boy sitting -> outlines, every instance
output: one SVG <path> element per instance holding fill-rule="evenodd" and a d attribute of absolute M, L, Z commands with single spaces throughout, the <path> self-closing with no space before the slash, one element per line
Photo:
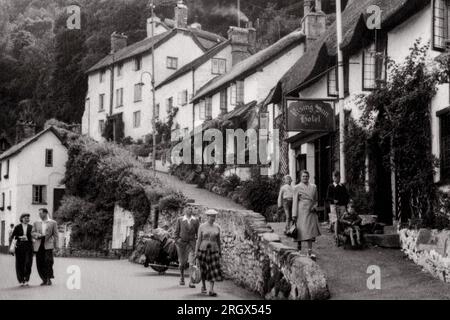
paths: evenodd
<path fill-rule="evenodd" d="M 353 200 L 352 202 L 351 200 L 347 206 L 347 210 L 342 217 L 340 221 L 344 228 L 344 233 L 350 237 L 351 245 L 353 247 L 361 245 L 360 230 L 360 226 L 362 222 L 362 220 L 356 212 L 354 208 Z M 356 242 L 354 241 L 356 236 Z"/>

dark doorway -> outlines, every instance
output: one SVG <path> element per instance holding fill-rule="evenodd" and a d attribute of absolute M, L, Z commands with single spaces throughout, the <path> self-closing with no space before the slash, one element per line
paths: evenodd
<path fill-rule="evenodd" d="M 65 189 L 59 188 L 55 188 L 54 190 L 53 207 L 53 213 L 54 213 L 58 210 L 61 205 L 62 198 L 64 197 L 65 193 Z"/>
<path fill-rule="evenodd" d="M 332 168 L 332 142 L 331 135 L 327 135 L 320 138 L 315 141 L 315 181 L 312 183 L 316 184 L 318 192 L 319 206 L 324 208 L 325 204 L 326 193 L 328 186 L 331 182 Z"/>
<path fill-rule="evenodd" d="M 1 221 L 1 246 L 5 246 L 5 239 L 6 241 L 5 237 L 6 227 L 5 221 Z"/>
<path fill-rule="evenodd" d="M 296 184 L 300 183 L 300 175 L 303 170 L 306 170 L 307 162 L 307 155 L 305 154 L 298 154 L 296 158 L 296 173 L 295 182 Z"/>

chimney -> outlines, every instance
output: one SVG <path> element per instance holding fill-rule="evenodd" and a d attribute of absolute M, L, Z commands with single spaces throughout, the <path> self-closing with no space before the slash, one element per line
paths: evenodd
<path fill-rule="evenodd" d="M 257 32 L 255 27 L 254 29 L 252 22 L 249 22 L 247 27 L 248 33 L 249 31 L 248 38 L 249 48 L 251 52 L 249 53 L 253 54 L 255 52 L 256 48 Z"/>
<path fill-rule="evenodd" d="M 306 35 L 307 41 L 313 41 L 319 38 L 322 33 L 326 31 L 326 14 L 322 10 L 322 5 L 321 0 L 304 0 L 304 11 L 305 15 L 302 21 L 302 28 L 305 35 Z M 313 9 L 313 4 L 315 1 L 314 10 Z"/>
<path fill-rule="evenodd" d="M 231 26 L 228 32 L 228 37 L 231 42 L 232 49 L 232 66 L 233 66 L 250 56 L 249 50 L 250 34 L 249 29 L 242 28 Z"/>
<path fill-rule="evenodd" d="M 123 34 L 118 34 L 117 32 L 113 32 L 111 35 L 111 53 L 114 53 L 126 47 L 127 45 L 127 36 L 126 36 Z"/>
<path fill-rule="evenodd" d="M 159 17 L 155 16 L 153 18 L 151 17 L 147 19 L 147 38 L 151 38 L 152 36 L 152 23 L 154 19 L 155 27 L 154 34 L 155 36 L 159 34 L 164 33 L 166 30 L 163 28 L 158 28 L 158 25 L 161 24 L 161 20 Z"/>
<path fill-rule="evenodd" d="M 29 122 L 19 121 L 16 126 L 16 139 L 15 144 L 19 143 L 29 138 L 33 137 L 36 133 L 36 126 L 33 122 Z"/>
<path fill-rule="evenodd" d="M 188 7 L 184 4 L 183 0 L 179 0 L 176 6 L 175 7 L 175 18 L 174 16 L 175 22 L 175 28 L 181 28 L 186 29 L 188 25 Z"/>

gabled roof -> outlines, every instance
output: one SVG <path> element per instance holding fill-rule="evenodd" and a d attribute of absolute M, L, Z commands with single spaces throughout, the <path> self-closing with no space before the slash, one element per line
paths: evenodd
<path fill-rule="evenodd" d="M 46 129 L 31 137 L 13 146 L 0 155 L 0 160 L 5 160 L 3 159 L 9 158 L 19 153 L 26 147 L 36 141 L 42 136 L 48 132 L 52 132 L 61 142 L 65 147 L 66 145 L 64 141 L 58 132 L 54 127 L 51 126 Z"/>
<path fill-rule="evenodd" d="M 113 54 L 109 54 L 97 63 L 86 72 L 89 73 L 102 69 L 118 62 L 126 60 L 145 53 L 150 52 L 153 46 L 156 48 L 164 43 L 180 32 L 188 33 L 200 47 L 204 51 L 208 50 L 220 43 L 227 40 L 221 36 L 205 31 L 192 28 L 185 29 L 175 28 L 174 29 L 140 41 L 126 47 L 118 51 Z"/>
<path fill-rule="evenodd" d="M 354 52 L 354 50 L 362 47 L 361 40 L 368 31 L 365 21 L 368 15 L 367 8 L 372 5 L 376 5 L 382 10 L 381 19 L 381 30 L 387 31 L 400 24 L 429 4 L 431 0 L 350 0 L 342 14 L 343 28 L 343 41 L 341 47 L 344 52 L 344 54 Z M 294 91 L 311 82 L 322 73 L 327 70 L 329 59 L 337 56 L 336 24 L 334 22 L 319 39 L 312 43 L 310 47 L 305 53 L 283 77 L 280 81 L 277 87 L 277 91 L 281 91 L 281 94 L 286 95 L 293 94 Z M 274 95 L 280 97 L 280 93 Z"/>
<path fill-rule="evenodd" d="M 194 70 L 199 67 L 205 63 L 215 55 L 225 48 L 226 46 L 230 45 L 230 39 L 217 45 L 196 59 L 180 68 L 180 69 L 157 85 L 156 88 L 157 89 L 175 80 L 184 75 L 192 70 Z"/>
<path fill-rule="evenodd" d="M 227 73 L 215 78 L 197 92 L 193 99 L 195 101 L 200 99 L 219 90 L 224 86 L 230 83 L 255 72 L 263 65 L 267 62 L 283 53 L 289 47 L 304 41 L 305 37 L 302 31 L 297 30 L 289 34 L 267 48 L 251 56 L 237 64 Z"/>

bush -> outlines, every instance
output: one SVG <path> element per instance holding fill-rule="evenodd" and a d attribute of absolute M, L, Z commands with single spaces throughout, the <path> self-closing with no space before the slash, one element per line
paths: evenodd
<path fill-rule="evenodd" d="M 183 194 L 179 193 L 173 193 L 175 194 L 171 194 L 164 197 L 159 200 L 159 208 L 162 212 L 166 211 L 170 211 L 174 212 L 179 211 L 183 208 L 184 208 L 187 202 L 186 198 Z"/>
<path fill-rule="evenodd" d="M 254 176 L 252 180 L 244 182 L 242 190 L 240 196 L 242 200 L 242 204 L 247 208 L 256 212 L 261 213 L 265 213 L 268 208 L 273 205 L 277 203 L 278 195 L 281 184 L 281 180 L 279 177 L 275 178 L 271 178 L 263 176 Z"/>

